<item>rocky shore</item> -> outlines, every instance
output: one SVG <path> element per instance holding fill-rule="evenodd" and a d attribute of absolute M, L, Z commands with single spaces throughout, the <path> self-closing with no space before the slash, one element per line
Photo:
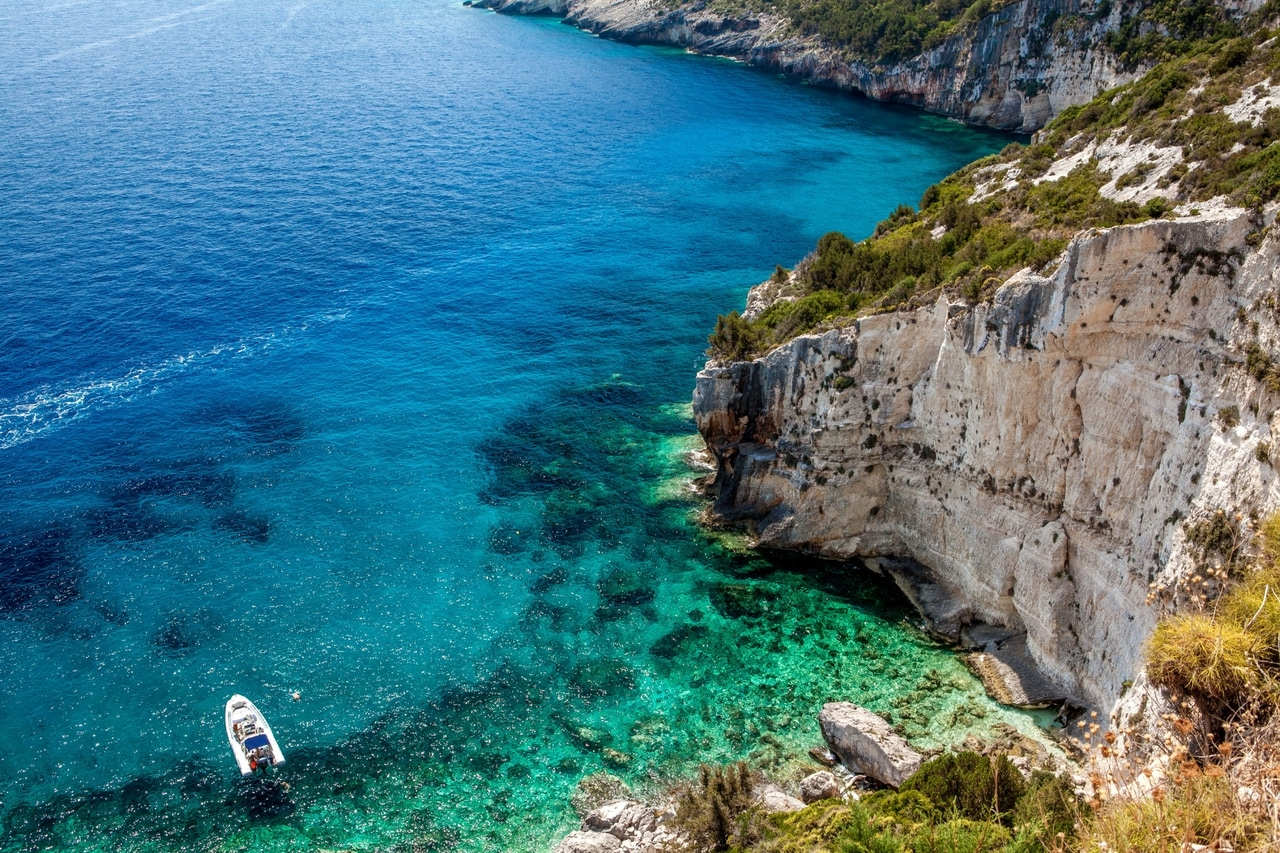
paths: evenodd
<path fill-rule="evenodd" d="M 856 801 L 868 791 L 899 788 L 930 757 L 914 749 L 883 718 L 851 702 L 831 702 L 823 706 L 817 721 L 825 746 L 811 749 L 811 758 L 822 767 L 784 785 L 754 776 L 747 804 L 762 815 L 796 812 L 824 800 Z M 552 853 L 670 853 L 698 849 L 688 831 L 689 816 L 678 807 L 679 790 L 667 790 L 650 799 L 638 798 L 616 778 L 587 777 L 574 800 L 582 820 L 579 828 L 562 839 Z M 1062 772 L 1067 766 L 1044 745 L 1011 729 L 1002 729 L 994 739 L 986 740 L 970 735 L 953 750 L 1009 757 L 1025 777 L 1035 770 Z"/>
<path fill-rule="evenodd" d="M 1079 0 L 1018 0 L 987 14 L 921 54 L 889 63 L 860 59 L 818 37 L 804 35 L 788 20 L 775 12 L 721 12 L 701 0 L 673 4 L 648 0 L 476 0 L 474 6 L 514 14 L 563 15 L 565 22 L 603 37 L 629 43 L 677 46 L 704 55 L 726 57 L 815 84 L 861 94 L 878 101 L 908 104 L 972 124 L 1024 133 L 1036 130 L 1067 107 L 1087 102 L 1102 91 L 1134 78 L 1143 68 L 1124 68 L 1103 45 L 1104 37 L 1132 13 L 1132 3 L 1096 3 Z"/>

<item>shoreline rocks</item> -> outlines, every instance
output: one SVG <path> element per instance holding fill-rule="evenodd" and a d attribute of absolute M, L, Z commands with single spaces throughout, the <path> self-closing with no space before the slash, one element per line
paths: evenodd
<path fill-rule="evenodd" d="M 924 762 L 924 756 L 915 750 L 879 716 L 857 705 L 847 702 L 832 702 L 824 705 L 818 717 L 822 734 L 833 752 L 850 771 L 863 774 L 896 789 Z"/>

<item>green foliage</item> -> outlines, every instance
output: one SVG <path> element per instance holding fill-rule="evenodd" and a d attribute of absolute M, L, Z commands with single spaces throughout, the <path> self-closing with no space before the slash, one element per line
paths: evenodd
<path fill-rule="evenodd" d="M 1184 525 L 1184 533 L 1189 543 L 1197 548 L 1202 563 L 1215 555 L 1221 557 L 1229 567 L 1240 553 L 1242 543 L 1240 528 L 1225 511 L 1217 510 L 1197 522 L 1188 521 Z"/>
<path fill-rule="evenodd" d="M 715 330 L 708 338 L 709 345 L 707 355 L 723 361 L 740 361 L 753 358 L 760 344 L 760 334 L 755 327 L 736 312 L 718 316 Z"/>
<path fill-rule="evenodd" d="M 736 836 L 740 820 L 750 807 L 753 788 L 758 777 L 743 762 L 725 766 L 700 765 L 698 780 L 678 791 L 675 824 L 686 833 L 698 848 L 718 851 L 727 850 Z"/>
<path fill-rule="evenodd" d="M 1053 847 L 1053 839 L 1060 834 L 1067 839 L 1074 834 L 1077 819 L 1080 813 L 1080 803 L 1073 786 L 1067 778 L 1036 770 L 1028 783 L 1024 793 L 1013 810 L 1012 824 L 1021 839 L 1032 842 L 1047 849 Z"/>
<path fill-rule="evenodd" d="M 776 5 L 802 34 L 820 36 L 858 58 L 875 62 L 890 62 L 918 54 L 940 43 L 951 35 L 964 29 L 1005 4 L 1008 0 L 866 0 L 859 2 L 844 0 L 783 0 Z"/>
<path fill-rule="evenodd" d="M 1160 60 L 1190 52 L 1207 41 L 1239 35 L 1239 27 L 1231 21 L 1222 7 L 1211 0 L 1156 0 L 1145 4 L 1138 14 L 1125 17 L 1117 29 L 1107 34 L 1104 44 L 1115 53 L 1122 63 L 1131 68 L 1139 64 Z"/>
<path fill-rule="evenodd" d="M 900 787 L 903 792 L 918 791 L 933 803 L 944 809 L 953 809 L 963 818 L 978 821 L 996 820 L 1007 821 L 1025 791 L 1025 782 L 1019 772 L 1004 756 L 990 757 L 970 752 L 945 754 L 926 763 Z"/>
<path fill-rule="evenodd" d="M 919 828 L 909 839 L 907 847 L 915 853 L 995 853 L 1005 850 L 1011 839 L 1010 833 L 1001 825 L 988 821 L 956 818 L 933 826 Z"/>
<path fill-rule="evenodd" d="M 1061 848 L 1073 839 L 1080 814 L 1071 781 L 1042 772 L 1036 773 L 1028 784 L 1005 758 L 994 759 L 962 752 L 928 762 L 900 791 L 875 791 L 854 802 L 823 800 L 795 813 L 771 815 L 761 826 L 759 835 L 737 848 L 762 853 L 956 853 L 1034 853 Z M 991 806 L 997 794 L 1010 799 L 1001 802 L 1004 825 Z M 941 800 L 933 800 L 922 791 L 921 785 L 936 790 Z"/>

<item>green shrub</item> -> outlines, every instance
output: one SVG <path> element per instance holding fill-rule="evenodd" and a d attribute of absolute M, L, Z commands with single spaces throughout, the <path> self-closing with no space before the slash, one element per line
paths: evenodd
<path fill-rule="evenodd" d="M 1073 785 L 1069 779 L 1042 771 L 1035 771 L 1025 791 L 1013 811 L 1012 824 L 1021 839 L 1036 843 L 1046 848 L 1051 848 L 1055 837 L 1060 833 L 1065 839 L 1074 836 L 1076 823 L 1081 814 L 1081 806 Z"/>
<path fill-rule="evenodd" d="M 919 828 L 910 837 L 906 845 L 915 853 L 993 853 L 1004 850 L 1011 840 L 1009 831 L 999 824 L 988 821 L 954 818 L 943 823 Z"/>
<path fill-rule="evenodd" d="M 727 850 L 737 831 L 739 820 L 750 807 L 753 789 L 758 778 L 743 762 L 724 766 L 700 765 L 698 779 L 678 790 L 675 824 L 686 833 L 698 848 L 718 851 Z"/>
<path fill-rule="evenodd" d="M 1181 614 L 1160 622 L 1148 644 L 1146 656 L 1149 675 L 1154 683 L 1198 697 L 1219 713 L 1226 713 L 1245 704 L 1255 694 L 1259 684 L 1259 675 L 1254 665 L 1259 646 L 1257 639 L 1237 625 L 1222 621 L 1205 614 Z"/>
<path fill-rule="evenodd" d="M 723 361 L 743 361 L 754 357 L 761 343 L 761 335 L 755 327 L 736 312 L 718 316 L 715 330 L 708 338 L 709 345 L 707 355 Z"/>
<path fill-rule="evenodd" d="M 945 754 L 927 762 L 901 786 L 901 791 L 918 791 L 941 809 L 954 809 L 960 817 L 978 821 L 993 820 L 1007 821 L 1025 790 L 1025 780 L 1005 756 L 985 756 L 970 752 Z"/>

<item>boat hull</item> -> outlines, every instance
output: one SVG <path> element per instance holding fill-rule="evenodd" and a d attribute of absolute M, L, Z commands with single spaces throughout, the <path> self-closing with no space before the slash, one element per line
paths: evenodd
<path fill-rule="evenodd" d="M 242 695 L 236 694 L 227 702 L 224 716 L 228 740 L 242 776 L 250 776 L 258 769 L 285 764 L 285 758 L 268 723 L 252 702 Z"/>

